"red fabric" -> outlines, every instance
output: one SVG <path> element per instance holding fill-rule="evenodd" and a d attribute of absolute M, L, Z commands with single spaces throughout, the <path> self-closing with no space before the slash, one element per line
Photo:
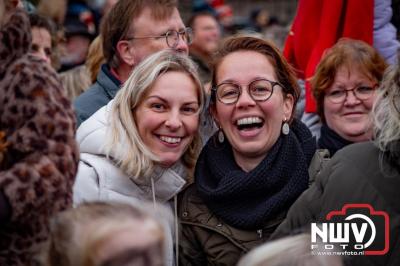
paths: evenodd
<path fill-rule="evenodd" d="M 120 81 L 121 85 L 123 83 L 122 80 L 115 69 L 114 68 L 110 68 L 110 71 L 113 76 L 119 81 Z"/>
<path fill-rule="evenodd" d="M 338 39 L 345 37 L 362 40 L 372 45 L 373 37 L 373 14 L 374 4 L 373 0 L 300 0 L 297 13 L 290 32 L 285 44 L 284 54 L 287 59 L 298 71 L 298 77 L 306 80 L 306 103 L 305 112 L 316 112 L 316 105 L 313 97 L 308 79 L 313 76 L 315 69 L 319 62 L 324 51 L 334 45 Z"/>

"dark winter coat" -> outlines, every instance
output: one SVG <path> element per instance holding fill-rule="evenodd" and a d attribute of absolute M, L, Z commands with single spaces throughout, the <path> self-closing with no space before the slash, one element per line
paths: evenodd
<path fill-rule="evenodd" d="M 294 120 L 289 134 L 280 136 L 264 158 L 255 168 L 248 172 L 243 171 L 236 163 L 230 143 L 226 141 L 217 141 L 218 134 L 214 135 L 203 148 L 196 165 L 195 176 L 195 183 L 186 189 L 182 194 L 179 200 L 179 217 L 181 221 L 180 253 L 179 253 L 181 265 L 236 265 L 240 258 L 251 249 L 265 242 L 283 220 L 290 206 L 304 190 L 308 188 L 309 177 L 307 169 L 316 148 L 315 141 L 310 132 L 303 123 Z"/>
<path fill-rule="evenodd" d="M 400 198 L 399 194 L 400 188 L 400 177 L 399 168 L 393 166 L 372 142 L 366 142 L 347 146 L 336 153 L 319 175 L 313 185 L 301 195 L 289 210 L 287 218 L 278 228 L 274 234 L 273 239 L 300 230 L 309 231 L 311 222 L 322 222 L 329 212 L 342 209 L 345 204 L 369 204 L 377 211 L 385 211 L 389 216 L 390 233 L 389 240 L 389 250 L 387 254 L 376 256 L 352 256 L 345 260 L 346 265 L 400 265 Z M 382 235 L 382 231 L 376 233 Z"/>
<path fill-rule="evenodd" d="M 251 249 L 267 241 L 276 228 L 284 219 L 286 212 L 281 213 L 269 221 L 262 230 L 247 231 L 232 227 L 216 217 L 208 208 L 199 196 L 195 185 L 191 185 L 184 192 L 179 200 L 181 204 L 179 210 L 179 217 L 183 226 L 180 227 L 180 265 L 236 265 L 240 258 Z"/>

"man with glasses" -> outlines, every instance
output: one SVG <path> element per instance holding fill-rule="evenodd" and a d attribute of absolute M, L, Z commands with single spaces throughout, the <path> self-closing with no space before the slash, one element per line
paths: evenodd
<path fill-rule="evenodd" d="M 97 78 L 96 83 L 74 101 L 78 123 L 78 125 L 88 118 L 99 109 L 113 99 L 120 87 L 121 83 L 125 82 L 134 68 L 144 59 L 148 56 L 163 49 L 170 49 L 176 52 L 188 54 L 188 44 L 190 44 L 192 37 L 191 29 L 185 27 L 179 13 L 176 0 L 119 0 L 115 6 L 110 11 L 104 19 L 101 30 L 101 34 L 103 38 L 103 52 L 107 63 L 102 66 Z"/>

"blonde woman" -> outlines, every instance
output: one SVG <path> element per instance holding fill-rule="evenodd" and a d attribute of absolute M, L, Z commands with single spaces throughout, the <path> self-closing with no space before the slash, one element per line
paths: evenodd
<path fill-rule="evenodd" d="M 127 204 L 103 202 L 92 202 L 82 204 L 77 207 L 61 213 L 53 218 L 50 223 L 50 239 L 43 251 L 43 266 L 85 266 L 126 265 L 149 266 L 163 266 L 164 232 L 161 224 L 157 222 L 151 214 L 140 208 L 136 208 Z"/>
<path fill-rule="evenodd" d="M 81 159 L 79 170 L 74 188 L 74 202 L 100 200 L 107 201 L 112 200 L 140 204 L 144 201 L 151 201 L 155 203 L 160 203 L 173 210 L 176 203 L 176 195 L 183 189 L 192 173 L 200 144 L 198 133 L 199 115 L 204 105 L 204 92 L 193 63 L 188 57 L 167 51 L 162 51 L 151 56 L 140 64 L 133 72 L 113 101 L 98 111 L 80 126 L 77 133 L 77 138 L 80 145 Z M 166 236 L 168 245 L 167 261 L 165 265 L 173 265 L 173 250 L 172 245 L 173 225 Z"/>

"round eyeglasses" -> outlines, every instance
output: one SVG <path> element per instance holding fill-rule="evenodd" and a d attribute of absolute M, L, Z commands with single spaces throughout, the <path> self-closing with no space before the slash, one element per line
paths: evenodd
<path fill-rule="evenodd" d="M 375 85 L 371 87 L 369 86 L 361 86 L 351 89 L 347 90 L 339 89 L 334 89 L 326 95 L 327 99 L 328 99 L 333 103 L 339 104 L 344 102 L 348 96 L 348 92 L 353 92 L 354 96 L 361 101 L 368 100 L 375 92 L 377 85 Z"/>
<path fill-rule="evenodd" d="M 146 39 L 151 38 L 158 39 L 165 38 L 167 44 L 170 48 L 174 49 L 178 46 L 179 42 L 179 36 L 181 37 L 184 42 L 188 45 L 192 44 L 193 36 L 193 30 L 188 27 L 180 31 L 173 30 L 169 30 L 165 33 L 161 35 L 157 36 L 149 36 L 131 37 L 124 39 L 130 41 L 130 40 L 141 39 Z"/>
<path fill-rule="evenodd" d="M 257 79 L 250 82 L 247 86 L 248 93 L 254 101 L 266 101 L 272 96 L 273 92 L 275 86 L 278 85 L 283 88 L 281 84 L 277 82 L 264 79 Z M 236 83 L 232 82 L 223 82 L 212 89 L 216 95 L 216 97 L 221 103 L 229 105 L 230 104 L 235 104 L 239 99 L 242 92 L 242 86 Z"/>

